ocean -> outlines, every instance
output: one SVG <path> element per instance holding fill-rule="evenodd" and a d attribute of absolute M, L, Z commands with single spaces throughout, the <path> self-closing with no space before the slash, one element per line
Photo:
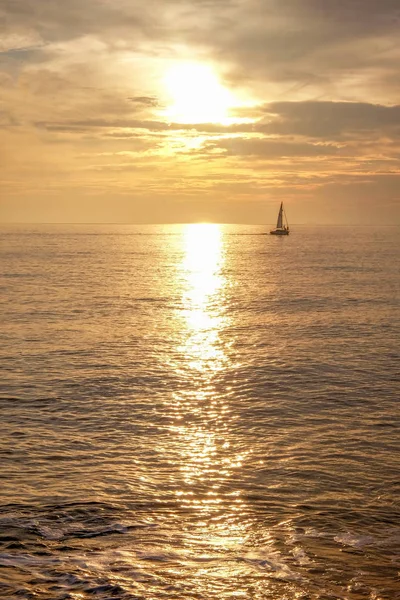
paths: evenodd
<path fill-rule="evenodd" d="M 399 344 L 400 231 L 399 227 L 293 227 L 290 237 L 268 236 L 265 226 L 201 225 L 2 225 L 0 231 L 1 342 L 0 347 L 0 597 L 8 599 L 60 600 L 195 600 L 379 600 L 400 598 L 400 377 Z"/>

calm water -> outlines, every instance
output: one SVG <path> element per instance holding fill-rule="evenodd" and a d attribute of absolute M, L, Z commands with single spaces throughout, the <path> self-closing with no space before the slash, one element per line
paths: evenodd
<path fill-rule="evenodd" d="M 327 599 L 372 600 L 400 598 L 399 319 L 399 228 L 294 228 L 288 239 L 263 235 L 263 228 L 226 226 L 16 226 L 2 227 L 0 261 L 1 310 L 0 569 L 0 598 L 31 599 L 260 600 Z"/>

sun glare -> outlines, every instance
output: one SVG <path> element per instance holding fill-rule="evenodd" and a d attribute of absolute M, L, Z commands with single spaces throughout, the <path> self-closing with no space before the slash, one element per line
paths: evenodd
<path fill-rule="evenodd" d="M 226 123 L 229 119 L 229 108 L 234 105 L 234 99 L 231 93 L 221 85 L 216 74 L 210 66 L 197 63 L 180 63 L 169 68 L 165 76 L 165 85 L 171 102 L 164 114 L 167 118 L 180 123 Z"/>

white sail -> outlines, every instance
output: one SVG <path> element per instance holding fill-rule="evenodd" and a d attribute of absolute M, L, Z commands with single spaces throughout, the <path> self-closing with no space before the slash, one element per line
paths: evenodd
<path fill-rule="evenodd" d="M 283 224 L 283 203 L 282 201 L 279 212 L 278 216 L 277 225 L 278 230 L 279 229 L 282 228 Z"/>

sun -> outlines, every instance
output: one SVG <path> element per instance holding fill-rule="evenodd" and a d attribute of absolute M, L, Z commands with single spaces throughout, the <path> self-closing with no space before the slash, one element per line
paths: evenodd
<path fill-rule="evenodd" d="M 173 65 L 167 71 L 164 78 L 167 93 L 171 102 L 164 113 L 167 118 L 179 123 L 219 123 L 223 124 L 229 122 L 229 108 L 234 105 L 234 99 L 231 93 L 221 85 L 216 74 L 209 65 L 191 62 L 186 62 Z"/>

